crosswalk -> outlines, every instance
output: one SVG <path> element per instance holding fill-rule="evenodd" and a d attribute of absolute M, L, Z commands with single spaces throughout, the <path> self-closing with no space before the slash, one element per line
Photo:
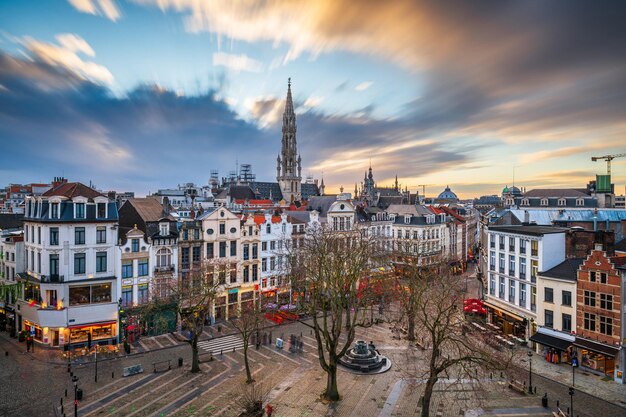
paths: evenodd
<path fill-rule="evenodd" d="M 234 348 L 236 350 L 243 349 L 244 345 L 243 340 L 239 336 L 235 335 L 230 335 L 217 338 L 200 341 L 198 342 L 198 346 L 201 351 L 208 353 L 218 354 L 222 352 L 232 352 Z"/>

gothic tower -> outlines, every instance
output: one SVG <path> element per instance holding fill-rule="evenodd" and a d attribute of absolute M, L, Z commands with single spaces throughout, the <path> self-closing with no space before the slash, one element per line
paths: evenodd
<path fill-rule="evenodd" d="M 282 144 L 281 153 L 277 159 L 277 180 L 280 186 L 285 201 L 290 202 L 301 200 L 301 157 L 297 154 L 296 131 L 296 119 L 293 104 L 291 90 L 291 82 L 289 77 L 285 110 L 283 114 L 282 137 Z"/>

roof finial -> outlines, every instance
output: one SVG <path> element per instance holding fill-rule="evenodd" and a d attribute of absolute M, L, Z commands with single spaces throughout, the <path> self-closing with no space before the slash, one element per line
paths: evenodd
<path fill-rule="evenodd" d="M 291 79 L 289 76 L 288 81 L 288 86 L 290 89 L 291 83 Z"/>

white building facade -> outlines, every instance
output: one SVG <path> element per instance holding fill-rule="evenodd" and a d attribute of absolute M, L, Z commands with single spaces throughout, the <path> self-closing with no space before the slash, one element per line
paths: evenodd
<path fill-rule="evenodd" d="M 519 226 L 489 226 L 488 231 L 488 267 L 487 274 L 488 290 L 485 297 L 488 314 L 488 321 L 502 328 L 503 332 L 527 340 L 537 331 L 537 276 L 540 271 L 551 269 L 565 259 L 565 233 L 569 229 L 531 225 L 521 225 Z"/>
<path fill-rule="evenodd" d="M 24 226 L 25 272 L 19 276 L 24 283 L 24 294 L 17 304 L 17 328 L 30 332 L 39 343 L 55 347 L 67 344 L 84 345 L 90 342 L 106 344 L 116 341 L 118 330 L 118 301 L 116 266 L 118 255 L 116 248 L 118 214 L 116 205 L 103 195 L 82 184 L 62 182 L 39 197 L 27 197 Z"/>

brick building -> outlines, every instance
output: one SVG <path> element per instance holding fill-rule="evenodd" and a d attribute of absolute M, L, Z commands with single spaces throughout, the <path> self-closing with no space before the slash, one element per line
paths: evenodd
<path fill-rule="evenodd" d="M 622 290 L 622 275 L 618 267 L 626 262 L 626 258 L 612 257 L 599 244 L 587 257 L 580 267 L 578 272 L 576 302 L 576 332 L 577 336 L 574 344 L 582 367 L 614 377 L 616 381 L 623 382 L 623 371 L 624 363 L 620 363 L 619 356 L 621 345 L 621 311 L 623 303 Z"/>

